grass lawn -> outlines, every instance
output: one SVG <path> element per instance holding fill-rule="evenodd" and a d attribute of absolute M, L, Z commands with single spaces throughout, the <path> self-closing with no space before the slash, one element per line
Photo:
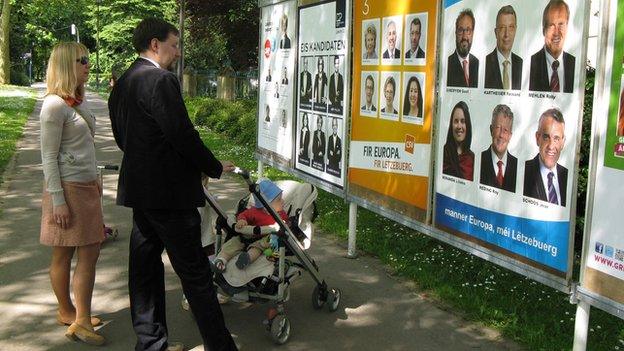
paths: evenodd
<path fill-rule="evenodd" d="M 397 275 L 413 280 L 422 292 L 444 309 L 450 309 L 469 320 L 477 321 L 498 330 L 506 337 L 514 340 L 532 350 L 568 350 L 572 348 L 575 311 L 576 306 L 570 304 L 567 295 L 447 245 L 364 209 L 360 208 L 358 212 L 358 248 L 377 257 L 391 268 Z M 624 321 L 592 307 L 591 313 L 588 350 L 624 350 Z M 348 227 L 348 205 L 340 198 L 320 190 L 317 202 L 320 215 L 316 223 L 323 233 L 334 235 L 346 240 Z M 258 167 L 253 157 L 254 146 L 236 144 L 203 128 L 200 132 L 204 140 L 218 158 L 231 160 L 241 167 L 254 170 Z M 288 174 L 270 168 L 264 174 L 274 180 L 293 178 Z"/>
<path fill-rule="evenodd" d="M 0 183 L 2 183 L 2 175 L 15 151 L 17 142 L 22 136 L 24 126 L 31 112 L 33 111 L 36 100 L 36 94 L 33 89 L 8 85 L 0 85 Z"/>

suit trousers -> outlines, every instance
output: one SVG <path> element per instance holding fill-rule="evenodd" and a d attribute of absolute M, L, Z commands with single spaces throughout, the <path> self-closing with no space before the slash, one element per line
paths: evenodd
<path fill-rule="evenodd" d="M 165 311 L 165 291 L 164 268 L 161 256 L 165 248 L 173 268 L 181 281 L 183 291 L 188 301 L 203 340 L 205 350 L 238 350 L 225 324 L 223 315 L 217 299 L 209 262 L 201 247 L 200 217 L 196 208 L 180 210 L 162 209 L 157 210 L 133 208 L 133 226 L 130 242 L 129 275 L 129 288 L 132 323 L 137 336 L 136 351 L 166 351 L 168 335 Z"/>

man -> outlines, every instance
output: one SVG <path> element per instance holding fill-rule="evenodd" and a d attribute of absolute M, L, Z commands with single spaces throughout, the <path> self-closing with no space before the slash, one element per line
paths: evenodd
<path fill-rule="evenodd" d="M 275 89 L 274 96 L 275 98 L 279 98 L 280 94 L 279 93 L 279 84 L 276 80 L 275 85 Z"/>
<path fill-rule="evenodd" d="M 513 122 L 514 114 L 507 105 L 501 104 L 494 107 L 490 128 L 490 132 L 492 139 L 490 147 L 481 153 L 480 183 L 486 185 L 512 192 L 515 192 L 517 167 L 517 158 L 512 155 L 508 152 L 508 145 L 512 135 Z"/>
<path fill-rule="evenodd" d="M 456 51 L 448 57 L 447 70 L 447 86 L 466 87 L 477 87 L 478 81 L 479 60 L 470 53 L 475 25 L 474 15 L 470 9 L 464 9 L 458 16 L 455 23 Z"/>
<path fill-rule="evenodd" d="M 288 16 L 284 13 L 281 18 L 280 23 L 280 28 L 281 34 L 280 38 L 279 47 L 281 49 L 290 49 L 291 47 L 291 42 L 287 34 Z"/>
<path fill-rule="evenodd" d="M 284 85 L 288 85 L 287 71 L 287 67 L 285 65 L 283 68 L 282 74 L 282 78 L 281 83 Z"/>
<path fill-rule="evenodd" d="M 410 28 L 410 49 L 406 52 L 405 57 L 406 59 L 413 58 L 425 58 L 425 52 L 420 48 L 419 43 L 421 36 L 421 29 L 422 25 L 420 20 L 417 16 L 411 21 Z"/>
<path fill-rule="evenodd" d="M 269 66 L 268 71 L 268 73 L 265 80 L 267 81 L 265 82 L 271 82 L 272 79 L 271 74 L 271 69 Z"/>
<path fill-rule="evenodd" d="M 529 90 L 538 91 L 544 91 L 572 93 L 574 84 L 575 66 L 575 57 L 563 50 L 570 13 L 568 5 L 562 0 L 551 0 L 544 9 L 542 23 L 545 46 L 532 56 L 530 70 Z"/>
<path fill-rule="evenodd" d="M 370 75 L 368 75 L 365 80 L 365 94 L 366 98 L 365 105 L 362 106 L 361 110 L 367 112 L 375 112 L 376 108 L 373 103 L 374 85 L 375 85 L 373 77 Z"/>
<path fill-rule="evenodd" d="M 117 204 L 133 208 L 133 227 L 130 240 L 129 281 L 130 306 L 133 325 L 137 338 L 135 351 L 168 349 L 168 335 L 165 311 L 165 293 L 164 270 L 161 255 L 165 248 L 174 269 L 181 279 L 183 291 L 188 300 L 203 340 L 206 350 L 237 350 L 226 325 L 217 300 L 208 260 L 201 247 L 200 217 L 196 207 L 203 207 L 205 203 L 201 182 L 202 173 L 217 179 L 225 171 L 233 171 L 234 165 L 228 161 L 220 162 L 204 145 L 189 119 L 177 77 L 168 71 L 180 55 L 178 29 L 161 19 L 150 18 L 140 22 L 133 34 L 133 44 L 140 56 L 118 80 L 109 98 L 109 111 L 116 143 L 124 153 L 119 178 Z M 176 350 L 183 350 L 178 344 Z"/>
<path fill-rule="evenodd" d="M 328 157 L 327 168 L 328 172 L 340 177 L 340 163 L 342 154 L 341 141 L 340 137 L 337 135 L 338 127 L 338 123 L 337 118 L 332 118 L 332 126 L 333 134 L 330 136 L 327 147 L 327 153 Z"/>
<path fill-rule="evenodd" d="M 496 39 L 496 47 L 491 53 L 486 56 L 484 88 L 491 89 L 519 90 L 521 86 L 523 60 L 511 51 L 514 43 L 517 26 L 516 15 L 514 8 L 510 5 L 506 5 L 499 9 L 496 19 L 496 25 L 494 32 Z"/>
<path fill-rule="evenodd" d="M 317 104 L 325 103 L 326 99 L 325 96 L 325 92 L 327 85 L 327 77 L 323 70 L 324 70 L 324 61 L 323 57 L 319 56 L 317 66 L 317 72 L 315 76 L 314 83 L 314 102 Z"/>
<path fill-rule="evenodd" d="M 530 197 L 549 202 L 556 205 L 566 206 L 566 191 L 568 170 L 557 163 L 561 152 L 565 144 L 565 122 L 562 114 L 560 110 L 554 108 L 546 111 L 540 115 L 538 129 L 535 136 L 539 151 L 535 158 L 525 162 L 524 195 Z"/>
<path fill-rule="evenodd" d="M 270 116 L 270 108 L 268 104 L 266 105 L 265 106 L 265 122 L 269 122 L 271 121 Z"/>
<path fill-rule="evenodd" d="M 300 93 L 302 102 L 310 102 L 312 95 L 312 78 L 311 74 L 308 70 L 308 58 L 303 56 L 303 70 L 300 74 Z"/>
<path fill-rule="evenodd" d="M 324 165 L 324 159 L 326 147 L 326 139 L 324 131 L 322 130 L 323 118 L 320 114 L 317 117 L 317 128 L 314 132 L 313 139 L 313 144 L 312 148 L 313 156 L 313 164 L 319 164 L 322 168 Z"/>
<path fill-rule="evenodd" d="M 331 75 L 330 79 L 329 88 L 329 98 L 331 106 L 338 109 L 342 107 L 344 87 L 343 76 L 339 73 L 340 61 L 340 56 L 334 56 L 334 62 L 335 72 Z"/>
<path fill-rule="evenodd" d="M 387 39 L 387 48 L 382 55 L 383 59 L 400 59 L 401 55 L 400 50 L 396 48 L 396 42 L 397 36 L 396 25 L 394 21 L 391 19 L 387 25 L 386 37 Z"/>

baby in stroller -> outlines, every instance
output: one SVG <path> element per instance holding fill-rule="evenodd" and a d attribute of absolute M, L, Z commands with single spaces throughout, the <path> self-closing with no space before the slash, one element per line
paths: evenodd
<path fill-rule="evenodd" d="M 237 215 L 235 227 L 236 231 L 241 231 L 245 227 L 254 227 L 254 239 L 260 238 L 250 243 L 246 252 L 241 252 L 245 248 L 245 244 L 240 236 L 235 236 L 223 244 L 220 251 L 213 262 L 215 271 L 221 273 L 225 272 L 228 261 L 239 253 L 235 266 L 239 269 L 244 269 L 250 264 L 254 262 L 264 253 L 269 257 L 273 251 L 277 251 L 279 244 L 277 234 L 263 235 L 259 227 L 271 226 L 276 223 L 275 219 L 268 213 L 258 198 L 254 196 L 254 205 L 246 209 Z M 274 183 L 267 179 L 263 179 L 258 185 L 259 191 L 270 204 L 272 208 L 276 211 L 282 220 L 287 221 L 288 217 L 283 208 L 284 202 L 282 196 L 282 190 Z M 277 226 L 276 231 L 280 228 Z"/>

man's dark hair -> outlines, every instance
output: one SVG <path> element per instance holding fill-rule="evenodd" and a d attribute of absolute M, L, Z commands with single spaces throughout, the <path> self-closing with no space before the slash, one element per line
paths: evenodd
<path fill-rule="evenodd" d="M 411 29 L 411 25 L 418 26 L 422 31 L 422 27 L 420 19 L 417 17 L 416 17 L 411 21 L 410 25 L 410 29 Z"/>
<path fill-rule="evenodd" d="M 516 13 L 514 9 L 511 5 L 507 5 L 502 7 L 501 7 L 498 12 L 496 17 L 496 21 L 498 21 L 499 17 L 506 14 L 508 15 L 512 15 L 514 16 L 514 20 L 517 20 L 516 15 Z"/>
<path fill-rule="evenodd" d="M 133 31 L 133 45 L 136 51 L 139 53 L 146 51 L 149 47 L 151 40 L 155 38 L 160 41 L 166 41 L 169 34 L 179 36 L 179 30 L 171 24 L 161 19 L 155 18 L 146 18 L 141 21 Z"/>
<path fill-rule="evenodd" d="M 472 24 L 472 28 L 474 31 L 475 27 L 475 19 L 473 13 L 471 9 L 465 9 L 461 11 L 456 19 L 455 24 L 456 29 L 458 26 L 459 21 L 465 16 L 469 17 L 471 20 Z"/>

